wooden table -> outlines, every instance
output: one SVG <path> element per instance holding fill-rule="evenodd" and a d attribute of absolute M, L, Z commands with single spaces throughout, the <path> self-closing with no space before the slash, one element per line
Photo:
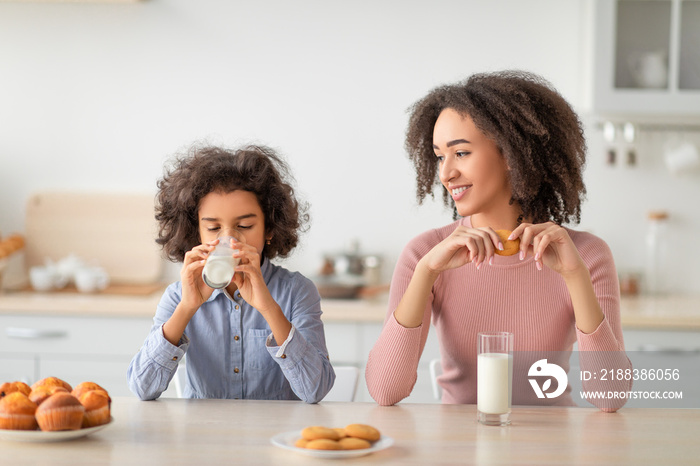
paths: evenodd
<path fill-rule="evenodd" d="M 288 401 L 254 401 L 165 399 L 149 402 L 125 397 L 113 399 L 114 424 L 85 438 L 65 442 L 36 444 L 0 441 L 0 463 L 9 465 L 32 464 L 148 465 L 185 464 L 189 465 L 250 464 L 294 465 L 326 464 L 330 462 L 410 465 L 473 464 L 697 464 L 700 452 L 697 440 L 700 423 L 700 410 L 624 409 L 612 415 L 588 408 L 514 407 L 512 425 L 507 427 L 490 427 L 477 424 L 475 405 L 400 404 L 392 407 L 382 407 L 372 403 L 322 403 L 314 405 Z M 271 445 L 270 438 L 277 433 L 300 429 L 308 425 L 342 426 L 354 422 L 369 423 L 395 440 L 394 445 L 386 450 L 355 459 L 323 460 L 300 455 Z"/>

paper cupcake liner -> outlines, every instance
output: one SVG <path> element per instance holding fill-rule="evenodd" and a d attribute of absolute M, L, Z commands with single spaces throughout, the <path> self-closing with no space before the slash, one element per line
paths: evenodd
<path fill-rule="evenodd" d="M 19 430 L 37 430 L 37 422 L 35 416 L 31 414 L 14 414 L 0 413 L 0 428 L 4 429 Z"/>
<path fill-rule="evenodd" d="M 36 418 L 42 431 L 78 430 L 82 426 L 84 414 L 84 408 L 81 406 L 68 406 L 49 409 L 37 414 Z"/>
<path fill-rule="evenodd" d="M 109 422 L 110 418 L 110 409 L 108 405 L 94 410 L 85 411 L 82 423 L 82 428 L 93 427 L 105 424 Z"/>

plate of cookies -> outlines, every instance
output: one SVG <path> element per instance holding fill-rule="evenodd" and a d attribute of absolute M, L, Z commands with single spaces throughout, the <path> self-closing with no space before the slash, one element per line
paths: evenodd
<path fill-rule="evenodd" d="M 343 428 L 334 428 L 322 426 L 310 426 L 298 431 L 291 431 L 279 434 L 271 438 L 271 443 L 275 446 L 309 456 L 321 458 L 346 458 L 363 456 L 383 450 L 393 445 L 393 439 L 382 434 L 374 427 L 364 424 L 350 424 Z"/>
<path fill-rule="evenodd" d="M 0 385 L 0 439 L 5 440 L 28 442 L 53 442 L 69 440 L 86 436 L 104 428 L 113 422 L 110 409 L 111 399 L 105 389 L 93 382 L 82 382 L 74 388 L 64 380 L 54 377 L 47 377 L 30 386 L 23 382 L 7 382 Z"/>

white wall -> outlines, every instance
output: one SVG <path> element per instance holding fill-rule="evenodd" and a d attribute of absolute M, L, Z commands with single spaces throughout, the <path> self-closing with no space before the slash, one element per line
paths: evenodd
<path fill-rule="evenodd" d="M 519 67 L 543 74 L 575 105 L 582 101 L 584 77 L 581 0 L 401 1 L 310 1 L 148 0 L 134 4 L 46 3 L 0 3 L 0 232 L 23 231 L 23 204 L 30 193 L 39 189 L 120 190 L 154 192 L 165 159 L 197 139 L 230 145 L 249 142 L 265 143 L 281 150 L 293 167 L 301 194 L 312 204 L 313 227 L 286 266 L 314 275 L 324 251 L 341 249 L 353 238 L 359 238 L 365 251 L 384 253 L 390 268 L 404 243 L 423 230 L 450 222 L 450 214 L 437 203 L 416 207 L 412 169 L 402 148 L 408 106 L 434 86 L 461 79 L 474 72 Z M 589 197 L 582 226 L 608 239 L 620 260 L 633 261 L 635 253 L 625 235 L 639 235 L 645 208 L 635 201 L 663 197 L 662 206 L 683 211 L 682 222 L 691 222 L 688 205 L 679 205 L 676 196 L 699 195 L 697 177 L 684 188 L 649 169 L 623 172 L 604 168 L 600 148 L 591 142 Z M 697 252 L 694 261 L 684 269 L 698 281 Z M 669 185 L 648 193 L 649 179 Z"/>

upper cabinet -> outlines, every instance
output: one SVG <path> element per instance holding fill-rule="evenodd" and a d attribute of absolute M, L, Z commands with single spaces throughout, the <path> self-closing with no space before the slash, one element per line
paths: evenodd
<path fill-rule="evenodd" d="M 671 116 L 700 117 L 700 0 L 593 0 L 591 15 L 592 49 L 590 106 L 593 113 L 602 116 L 620 115 L 627 116 Z"/>

